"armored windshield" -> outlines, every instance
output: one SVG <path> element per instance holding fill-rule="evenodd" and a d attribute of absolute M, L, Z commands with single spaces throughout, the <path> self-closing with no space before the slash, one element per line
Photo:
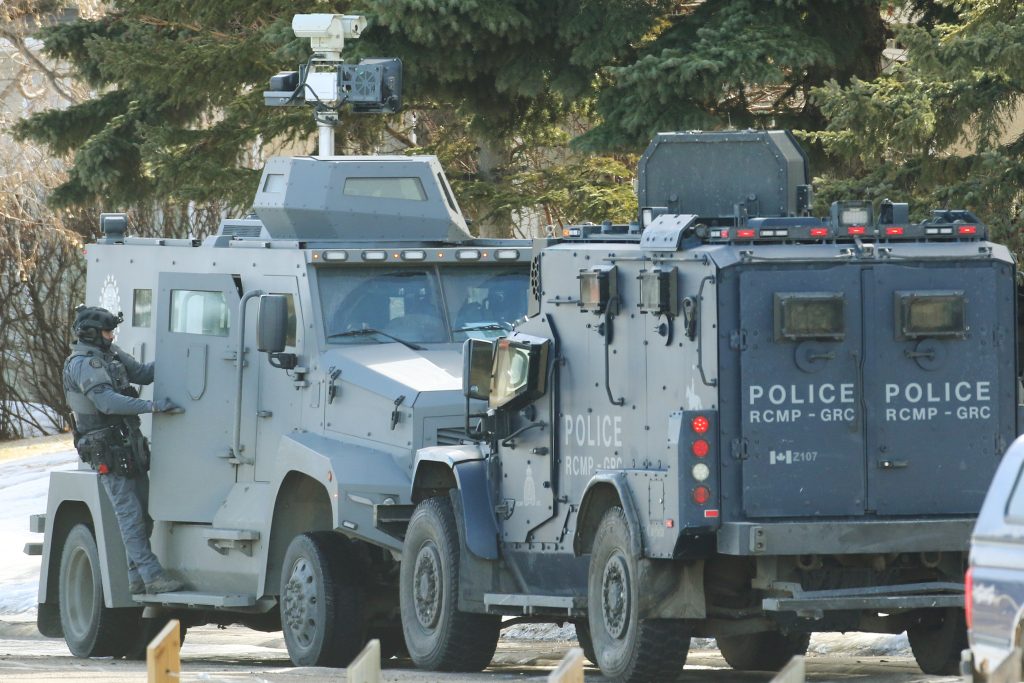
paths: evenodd
<path fill-rule="evenodd" d="M 330 344 L 348 344 L 385 343 L 396 339 L 413 343 L 439 343 L 460 342 L 470 337 L 491 338 L 503 335 L 514 321 L 526 315 L 527 305 L 528 270 L 525 264 L 505 268 L 466 266 L 414 266 L 383 268 L 343 268 L 321 270 L 318 279 L 326 335 Z M 360 334 L 343 334 L 359 330 L 367 330 Z"/>

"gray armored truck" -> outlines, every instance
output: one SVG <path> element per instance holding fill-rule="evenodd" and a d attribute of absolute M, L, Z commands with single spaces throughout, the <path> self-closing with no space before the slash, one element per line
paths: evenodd
<path fill-rule="evenodd" d="M 739 670 L 775 670 L 806 650 L 811 631 L 907 632 L 918 664 L 928 673 L 955 673 L 965 638 L 962 577 L 971 526 L 1002 453 L 1018 432 L 1015 262 L 1005 247 L 986 241 L 986 227 L 967 210 L 939 210 L 922 222 L 910 222 L 906 203 L 837 202 L 824 220 L 808 215 L 811 195 L 804 153 L 788 132 L 659 133 L 639 162 L 639 219 L 635 225 L 585 225 L 566 229 L 565 238 L 535 244 L 528 319 L 500 340 L 469 340 L 465 355 L 464 388 L 475 443 L 424 448 L 416 456 L 408 524 L 391 527 L 404 540 L 399 596 L 407 648 L 418 666 L 439 671 L 485 667 L 493 653 L 501 620 L 574 622 L 585 653 L 612 679 L 631 682 L 672 680 L 685 663 L 690 636 L 714 636 L 725 659 Z"/>
<path fill-rule="evenodd" d="M 102 216 L 103 238 L 88 246 L 87 303 L 125 314 L 115 343 L 139 360 L 156 362 L 152 396 L 167 397 L 186 409 L 182 415 L 156 414 L 144 428 L 152 439 L 149 512 L 155 523 L 151 543 L 164 566 L 187 583 L 187 591 L 130 596 L 125 553 L 111 507 L 95 472 L 85 467 L 51 475 L 45 514 L 32 518 L 33 530 L 45 533 L 44 542 L 28 550 L 42 554 L 38 623 L 44 636 L 64 637 L 75 656 L 137 654 L 154 627 L 173 614 L 186 625 L 235 622 L 266 630 L 284 629 L 289 654 L 297 665 L 345 665 L 370 637 L 380 637 L 386 652 L 399 649 L 402 641 L 397 598 L 399 540 L 377 528 L 392 507 L 408 504 L 414 454 L 419 447 L 460 442 L 465 419 L 461 389 L 462 345 L 465 339 L 495 336 L 526 313 L 530 249 L 528 241 L 473 239 L 438 160 L 431 156 L 331 157 L 271 158 L 262 175 L 251 218 L 224 221 L 217 234 L 203 241 L 127 237 L 123 214 Z"/>

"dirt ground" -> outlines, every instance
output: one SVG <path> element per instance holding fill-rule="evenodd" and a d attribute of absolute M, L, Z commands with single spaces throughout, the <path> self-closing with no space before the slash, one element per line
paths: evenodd
<path fill-rule="evenodd" d="M 262 633 L 239 627 L 201 627 L 189 630 L 182 652 L 182 681 L 283 681 L 344 681 L 342 670 L 308 667 L 292 667 L 280 633 Z M 0 622 L 0 682 L 23 681 L 41 682 L 92 681 L 141 682 L 146 680 L 145 662 L 129 662 L 107 658 L 84 660 L 72 657 L 62 640 L 42 638 L 31 622 Z M 427 683 L 432 681 L 493 683 L 511 681 L 542 682 L 574 642 L 502 641 L 491 667 L 480 674 L 441 674 L 417 671 L 409 660 L 392 659 L 386 663 L 382 681 Z M 807 657 L 807 680 L 816 682 L 899 683 L 930 683 L 958 681 L 956 677 L 938 677 L 921 674 L 911 656 L 853 656 L 844 653 L 812 654 Z M 747 682 L 769 682 L 772 675 L 731 671 L 715 649 L 692 649 L 686 666 L 676 681 Z M 602 681 L 598 669 L 591 667 L 586 670 L 586 680 Z"/>

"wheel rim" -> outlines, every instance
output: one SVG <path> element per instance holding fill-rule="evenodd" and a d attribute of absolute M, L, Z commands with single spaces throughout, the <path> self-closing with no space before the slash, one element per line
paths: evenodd
<path fill-rule="evenodd" d="M 615 639 L 622 639 L 628 630 L 630 605 L 630 578 L 625 559 L 619 553 L 609 558 L 605 566 L 602 577 L 602 614 L 606 632 Z"/>
<path fill-rule="evenodd" d="M 64 582 L 62 600 L 66 607 L 65 613 L 67 622 L 63 625 L 75 636 L 80 639 L 89 631 L 95 607 L 94 578 L 92 562 L 85 548 L 78 546 L 73 549 L 69 558 Z"/>
<path fill-rule="evenodd" d="M 441 568 L 440 555 L 436 547 L 431 541 L 421 547 L 415 560 L 413 578 L 413 594 L 416 616 L 421 626 L 428 629 L 436 626 L 440 616 L 442 599 Z"/>
<path fill-rule="evenodd" d="M 299 645 L 304 648 L 310 647 L 314 642 L 320 627 L 318 620 L 318 609 L 320 601 L 320 590 L 312 564 L 307 558 L 300 557 L 293 565 L 285 590 L 284 601 L 284 617 L 287 628 Z"/>

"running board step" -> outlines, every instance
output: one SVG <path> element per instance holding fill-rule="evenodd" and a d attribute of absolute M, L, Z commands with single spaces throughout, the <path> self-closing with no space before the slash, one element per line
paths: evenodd
<path fill-rule="evenodd" d="M 539 613 L 548 614 L 555 612 L 563 613 L 569 616 L 578 616 L 584 614 L 587 601 L 585 596 L 551 596 L 527 594 L 504 594 L 486 593 L 483 598 L 487 612 L 507 615 L 518 614 L 530 615 Z"/>
<path fill-rule="evenodd" d="M 244 594 L 219 594 L 183 591 L 166 593 L 133 595 L 133 600 L 139 603 L 168 606 L 206 607 L 221 608 L 236 608 L 251 607 L 255 605 L 256 599 L 254 595 Z"/>

